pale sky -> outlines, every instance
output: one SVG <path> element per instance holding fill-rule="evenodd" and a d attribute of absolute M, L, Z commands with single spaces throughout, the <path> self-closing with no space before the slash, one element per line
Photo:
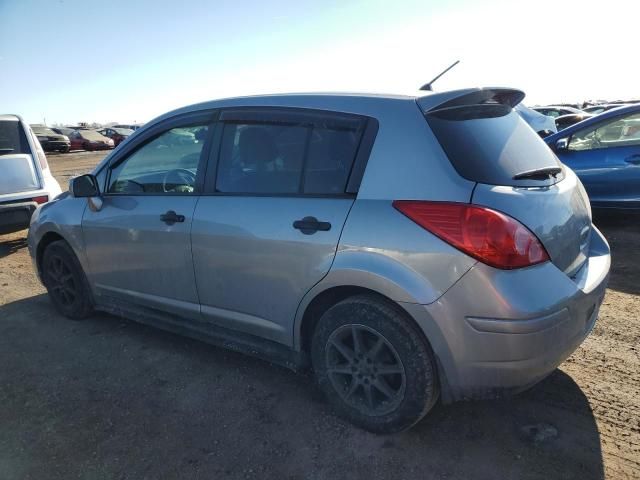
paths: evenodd
<path fill-rule="evenodd" d="M 144 122 L 171 109 L 192 103 L 229 96 L 282 92 L 345 91 L 411 93 L 456 59 L 462 62 L 434 85 L 435 90 L 482 86 L 511 86 L 526 91 L 525 105 L 586 100 L 640 98 L 639 36 L 640 0 L 576 1 L 429 0 L 417 1 L 249 1 L 84 0 L 0 0 L 0 113 L 20 113 L 29 123 L 126 122 Z"/>

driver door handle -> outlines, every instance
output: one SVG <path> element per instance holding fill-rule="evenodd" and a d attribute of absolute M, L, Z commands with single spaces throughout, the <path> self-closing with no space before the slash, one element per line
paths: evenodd
<path fill-rule="evenodd" d="M 635 165 L 639 165 L 640 163 L 640 154 L 635 154 L 625 158 L 625 162 L 630 163 Z"/>
<path fill-rule="evenodd" d="M 176 223 L 181 223 L 185 221 L 185 219 L 184 215 L 178 215 L 175 211 L 171 210 L 169 210 L 164 214 L 160 215 L 160 220 L 168 225 L 172 225 Z"/>

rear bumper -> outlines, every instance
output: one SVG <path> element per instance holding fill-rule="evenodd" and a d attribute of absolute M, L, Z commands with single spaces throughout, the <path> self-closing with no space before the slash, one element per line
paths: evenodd
<path fill-rule="evenodd" d="M 519 270 L 505 271 L 497 270 L 482 264 L 477 264 L 437 301 L 429 305 L 403 305 L 418 321 L 431 341 L 439 361 L 445 401 L 473 398 L 489 398 L 521 391 L 543 379 L 576 350 L 594 327 L 605 292 L 610 265 L 609 247 L 599 231 L 593 227 L 590 256 L 574 278 L 570 278 L 550 263 Z"/>
<path fill-rule="evenodd" d="M 4 205 L 0 205 L 0 234 L 5 234 L 15 232 L 29 227 L 31 217 L 38 205 L 36 202 L 22 202 L 20 203 L 13 203 Z"/>

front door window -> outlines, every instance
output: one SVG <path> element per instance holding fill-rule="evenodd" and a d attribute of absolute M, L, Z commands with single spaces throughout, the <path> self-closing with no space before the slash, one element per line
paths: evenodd
<path fill-rule="evenodd" d="M 147 195 L 194 194 L 200 159 L 208 129 L 207 124 L 187 127 L 174 128 L 163 133 L 138 149 L 123 161 L 112 167 L 107 194 Z"/>

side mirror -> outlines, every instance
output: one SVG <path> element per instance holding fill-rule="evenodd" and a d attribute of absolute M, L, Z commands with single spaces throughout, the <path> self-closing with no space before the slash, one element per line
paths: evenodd
<path fill-rule="evenodd" d="M 558 139 L 555 145 L 556 150 L 560 151 L 568 149 L 569 141 L 567 138 Z"/>
<path fill-rule="evenodd" d="M 100 193 L 97 180 L 92 174 L 86 174 L 74 178 L 70 180 L 69 190 L 74 197 L 79 198 L 83 198 L 96 197 L 100 196 Z"/>

